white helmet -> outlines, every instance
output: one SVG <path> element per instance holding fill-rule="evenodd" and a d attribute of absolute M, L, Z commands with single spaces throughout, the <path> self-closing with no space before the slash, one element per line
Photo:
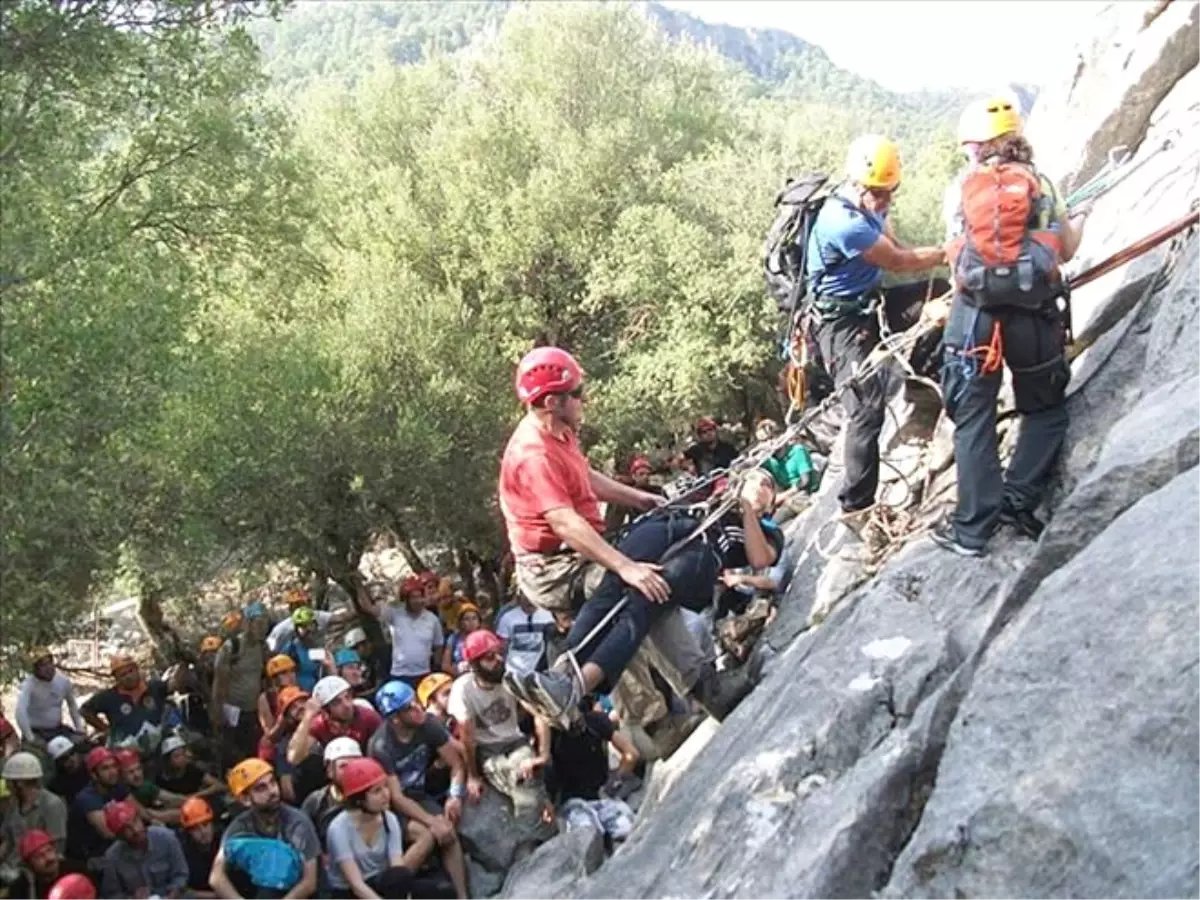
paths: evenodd
<path fill-rule="evenodd" d="M 355 627 L 346 632 L 343 641 L 343 646 L 349 648 L 355 648 L 359 643 L 366 642 L 368 639 L 364 629 L 360 627 Z"/>
<path fill-rule="evenodd" d="M 47 745 L 47 751 L 49 755 L 53 760 L 57 760 L 67 755 L 75 750 L 75 744 L 70 738 L 61 735 L 51 739 Z"/>
<path fill-rule="evenodd" d="M 22 751 L 12 754 L 5 763 L 0 776 L 7 780 L 40 780 L 43 776 L 43 769 L 40 761 L 33 753 Z"/>
<path fill-rule="evenodd" d="M 177 735 L 173 735 L 165 740 L 162 745 L 160 751 L 163 756 L 167 756 L 176 750 L 186 748 L 187 744 L 186 740 Z"/>
<path fill-rule="evenodd" d="M 315 684 L 312 695 L 321 707 L 325 707 L 332 701 L 345 692 L 351 691 L 351 685 L 343 678 L 339 676 L 328 676 L 321 679 Z"/>
<path fill-rule="evenodd" d="M 343 759 L 363 757 L 359 743 L 350 737 L 342 736 L 334 739 L 325 747 L 323 757 L 325 764 Z"/>

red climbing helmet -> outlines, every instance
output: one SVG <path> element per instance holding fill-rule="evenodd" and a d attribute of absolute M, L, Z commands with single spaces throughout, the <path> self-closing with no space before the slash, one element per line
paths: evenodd
<path fill-rule="evenodd" d="M 54 883 L 47 896 L 52 900 L 95 900 L 97 895 L 95 887 L 91 880 L 84 875 L 76 873 L 71 873 L 64 876 Z"/>
<path fill-rule="evenodd" d="M 473 662 L 493 651 L 503 648 L 503 643 L 492 631 L 481 628 L 468 634 L 463 644 L 463 657 L 468 662 Z"/>
<path fill-rule="evenodd" d="M 386 781 L 388 776 L 379 762 L 370 757 L 362 757 L 348 760 L 340 769 L 338 773 L 338 778 L 343 795 L 348 798 L 365 792 L 373 787 Z"/>
<path fill-rule="evenodd" d="M 90 772 L 94 772 L 96 768 L 109 762 L 116 762 L 116 757 L 107 747 L 96 747 L 89 751 L 85 758 L 85 767 Z"/>
<path fill-rule="evenodd" d="M 104 806 L 103 810 L 105 827 L 114 835 L 119 836 L 121 831 L 138 819 L 139 815 L 136 806 L 129 800 L 111 801 Z"/>
<path fill-rule="evenodd" d="M 532 404 L 546 395 L 573 391 L 581 385 L 584 373 L 576 360 L 566 351 L 556 347 L 540 347 L 531 351 L 523 357 L 518 366 L 515 381 L 518 398 L 525 404 Z"/>

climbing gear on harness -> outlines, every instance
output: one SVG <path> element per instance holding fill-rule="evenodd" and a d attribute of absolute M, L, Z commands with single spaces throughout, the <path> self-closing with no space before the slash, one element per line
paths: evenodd
<path fill-rule="evenodd" d="M 963 347 L 959 348 L 948 346 L 944 348 L 945 359 L 942 371 L 957 368 L 963 379 L 955 396 L 946 400 L 952 404 L 957 401 L 968 383 L 976 377 L 990 375 L 1000 371 L 1003 364 L 1003 333 L 999 320 L 994 320 L 990 340 L 982 346 L 976 345 L 974 336 L 981 310 L 974 306 L 971 319 L 966 331 L 966 339 Z"/>
<path fill-rule="evenodd" d="M 900 184 L 902 171 L 899 149 L 896 144 L 884 136 L 869 134 L 858 137 L 852 142 L 848 151 L 845 166 L 848 179 L 865 188 L 872 189 L 893 190 Z"/>
<path fill-rule="evenodd" d="M 1174 130 L 1166 135 L 1161 142 L 1136 162 L 1133 162 L 1133 153 L 1124 145 L 1112 148 L 1109 152 L 1106 164 L 1099 172 L 1085 183 L 1077 188 L 1066 199 L 1067 208 L 1072 208 L 1106 193 L 1141 168 L 1155 156 L 1172 148 L 1180 136 L 1180 130 Z"/>
<path fill-rule="evenodd" d="M 1020 111 L 1009 97 L 996 96 L 977 101 L 967 106 L 960 120 L 958 132 L 959 144 L 984 143 L 1009 134 L 1019 135 L 1022 130 Z"/>
<path fill-rule="evenodd" d="M 557 347 L 540 347 L 529 352 L 521 359 L 516 372 L 515 387 L 520 403 L 531 404 L 552 393 L 566 393 L 576 390 L 582 384 L 583 370 L 571 354 Z"/>

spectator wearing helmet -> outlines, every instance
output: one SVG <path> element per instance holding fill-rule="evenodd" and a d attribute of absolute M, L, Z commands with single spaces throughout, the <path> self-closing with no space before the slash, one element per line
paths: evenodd
<path fill-rule="evenodd" d="M 355 650 L 344 647 L 334 652 L 333 659 L 336 674 L 350 683 L 354 698 L 366 699 L 373 695 L 372 686 L 364 679 L 364 670 L 367 665 Z"/>
<path fill-rule="evenodd" d="M 259 750 L 259 758 L 272 764 L 279 782 L 284 801 L 293 805 L 298 804 L 312 791 L 319 787 L 321 779 L 320 760 L 311 755 L 308 748 L 293 764 L 288 755 L 289 744 L 303 719 L 305 706 L 310 699 L 310 695 L 297 686 L 289 686 L 280 692 L 280 711 L 275 731 L 261 740 Z"/>
<path fill-rule="evenodd" d="M 12 797 L 11 805 L 0 822 L 0 845 L 5 851 L 0 864 L 7 867 L 15 866 L 18 861 L 18 845 L 23 834 L 36 829 L 46 831 L 51 835 L 59 852 L 65 851 L 67 832 L 67 809 L 64 801 L 43 787 L 43 769 L 39 758 L 31 752 L 22 751 L 12 755 L 5 761 L 0 774 L 7 784 Z"/>
<path fill-rule="evenodd" d="M 469 799 L 477 802 L 483 793 L 483 779 L 512 802 L 515 815 L 529 825 L 539 819 L 546 823 L 554 816 L 543 784 L 541 770 L 549 760 L 550 744 L 549 724 L 541 717 L 535 717 L 536 753 L 519 727 L 517 701 L 503 683 L 505 667 L 502 642 L 490 630 L 480 629 L 469 636 L 464 650 L 472 671 L 456 679 L 451 691 L 448 712 L 461 726 L 461 737 L 468 774 L 467 787 Z"/>
<path fill-rule="evenodd" d="M 352 608 L 344 607 L 330 611 L 314 609 L 309 605 L 307 593 L 292 594 L 289 600 L 290 614 L 278 622 L 270 631 L 267 638 L 267 649 L 273 653 L 286 652 L 282 649 L 296 637 L 295 612 L 302 608 L 309 609 L 313 612 L 314 629 L 317 634 L 324 635 L 332 625 L 352 621 L 356 614 Z M 294 599 L 302 602 L 293 603 Z"/>
<path fill-rule="evenodd" d="M 20 684 L 15 714 L 17 725 L 25 741 L 34 747 L 43 748 L 48 741 L 57 736 L 83 735 L 84 726 L 76 700 L 72 683 L 66 675 L 56 669 L 53 653 L 46 647 L 36 647 L 29 653 L 31 672 Z M 63 724 L 62 715 L 64 704 L 71 721 L 70 729 Z"/>
<path fill-rule="evenodd" d="M 329 823 L 341 812 L 344 799 L 339 786 L 339 774 L 342 768 L 349 760 L 362 758 L 364 754 L 358 743 L 349 737 L 338 737 L 325 746 L 323 756 L 327 783 L 318 790 L 311 793 L 304 799 L 302 810 L 314 824 L 322 846 L 327 846 L 327 831 Z"/>
<path fill-rule="evenodd" d="M 67 737 L 61 736 L 53 739 L 47 744 L 47 752 L 53 763 L 53 772 L 47 787 L 51 793 L 63 798 L 69 806 L 79 792 L 91 782 L 82 754 L 74 741 Z"/>
<path fill-rule="evenodd" d="M 185 797 L 196 795 L 207 797 L 223 793 L 225 789 L 224 785 L 216 778 L 197 764 L 185 738 L 173 734 L 165 740 L 161 748 L 162 766 L 156 780 L 159 787 L 170 795 Z"/>
<path fill-rule="evenodd" d="M 881 304 L 890 330 L 900 332 L 916 324 L 931 286 L 925 281 L 903 284 L 880 290 L 884 272 L 903 274 L 927 271 L 945 263 L 945 254 L 941 247 L 906 248 L 897 241 L 888 216 L 902 176 L 899 150 L 893 141 L 878 135 L 863 135 L 850 144 L 846 164 L 846 179 L 821 206 L 805 249 L 805 272 L 811 307 L 809 332 L 819 347 L 826 371 L 840 388 L 880 341 L 879 324 L 875 310 Z M 844 456 L 845 476 L 839 496 L 845 527 L 870 546 L 875 537 L 866 533 L 869 509 L 874 505 L 879 476 L 879 439 L 884 420 L 886 381 L 882 373 L 864 381 L 841 399 L 846 411 Z M 929 358 L 914 360 L 917 369 L 931 375 L 939 361 L 932 358 L 938 341 L 935 335 L 914 351 Z M 933 295 L 944 293 L 947 283 L 932 285 Z"/>
<path fill-rule="evenodd" d="M 70 809 L 68 819 L 68 858 L 85 861 L 101 857 L 114 838 L 105 821 L 104 806 L 111 801 L 131 800 L 142 813 L 143 821 L 150 818 L 133 797 L 129 786 L 122 781 L 120 768 L 114 752 L 104 747 L 97 747 L 88 752 L 85 762 L 91 781 L 76 797 Z"/>
<path fill-rule="evenodd" d="M 340 788 L 347 806 L 330 824 L 328 831 L 329 860 L 325 871 L 334 898 L 372 897 L 405 898 L 412 892 L 413 873 L 420 862 L 415 846 L 404 852 L 400 821 L 389 809 L 389 797 L 386 773 L 376 760 L 368 758 L 349 760 L 340 773 Z"/>
<path fill-rule="evenodd" d="M 325 674 L 332 672 L 332 661 L 320 643 L 320 638 L 315 611 L 309 607 L 300 607 L 292 613 L 291 618 L 294 628 L 293 636 L 279 646 L 278 652 L 291 658 L 296 664 L 296 684 L 306 691 L 311 692 L 318 679 Z"/>
<path fill-rule="evenodd" d="M 147 778 L 142 759 L 137 750 L 130 748 L 121 748 L 114 751 L 123 783 L 128 786 L 133 797 L 146 813 L 150 820 L 158 823 L 174 825 L 178 823 L 178 810 L 185 797 L 164 791 L 151 779 Z"/>
<path fill-rule="evenodd" d="M 957 486 L 957 508 L 929 535 L 936 545 L 962 556 L 979 558 L 997 527 L 1005 524 L 1031 540 L 1038 540 L 1045 525 L 1036 515 L 1068 427 L 1065 393 L 1071 373 L 1064 351 L 1065 324 L 1057 300 L 1064 292 L 1061 266 L 1076 254 L 1090 202 L 1070 214 L 1054 183 L 1034 167 L 1032 147 L 1023 136 L 1020 110 L 1011 97 L 986 98 L 967 107 L 960 126 L 960 141 L 970 162 L 949 192 L 948 250 L 956 287 L 946 324 L 942 385 L 948 417 L 953 421 Z M 1014 404 L 1022 422 L 1007 470 L 1000 466 L 996 425 L 996 405 L 1006 363 L 1011 372 Z"/>
<path fill-rule="evenodd" d="M 704 476 L 717 469 L 726 470 L 737 457 L 737 450 L 732 444 L 720 438 L 718 422 L 712 416 L 703 416 L 697 420 L 694 428 L 695 440 L 684 452 L 683 456 L 692 461 L 697 475 Z"/>
<path fill-rule="evenodd" d="M 187 799 L 180 810 L 180 827 L 179 840 L 188 869 L 187 886 L 190 896 L 197 898 L 213 898 L 217 897 L 210 884 L 210 874 L 221 842 L 213 809 L 204 797 L 192 796 Z"/>
<path fill-rule="evenodd" d="M 348 630 L 343 637 L 342 649 L 352 649 L 358 654 L 362 662 L 361 671 L 363 686 L 369 692 L 364 696 L 371 696 L 380 684 L 380 673 L 390 671 L 390 648 L 385 647 L 383 652 L 377 651 L 364 628 L 357 626 Z M 379 623 L 372 620 L 372 624 L 376 630 L 380 627 Z"/>
<path fill-rule="evenodd" d="M 74 873 L 82 876 L 84 869 L 78 862 L 65 860 L 57 843 L 47 831 L 36 829 L 24 833 L 16 849 L 21 862 L 15 880 L 8 885 L 7 896 L 15 898 L 47 898 L 54 884 L 66 875 Z"/>
<path fill-rule="evenodd" d="M 82 716 L 92 727 L 106 735 L 108 746 L 114 746 L 133 741 L 146 750 L 158 750 L 168 705 L 168 686 L 161 680 L 144 678 L 137 663 L 128 655 L 118 654 L 110 659 L 110 669 L 115 682 L 114 687 L 93 694 L 81 707 Z"/>
<path fill-rule="evenodd" d="M 516 581 L 521 592 L 536 606 L 551 612 L 573 610 L 594 592 L 607 573 L 659 605 L 670 600 L 670 588 L 653 563 L 635 559 L 604 541 L 600 501 L 648 511 L 657 507 L 663 498 L 618 482 L 592 469 L 579 447 L 575 432 L 582 425 L 584 373 L 576 360 L 560 348 L 542 347 L 527 354 L 518 365 L 515 391 L 528 410 L 510 438 L 500 464 L 499 503 L 515 558 Z M 654 620 L 652 639 L 646 653 L 661 652 L 654 664 L 680 693 L 686 693 L 701 675 L 705 658 L 678 609 L 664 609 Z"/>
<path fill-rule="evenodd" d="M 432 715 L 445 725 L 450 732 L 452 737 L 458 737 L 459 724 L 448 714 L 449 697 L 455 678 L 447 673 L 433 673 L 425 678 L 418 687 L 417 694 L 418 702 Z"/>
<path fill-rule="evenodd" d="M 382 605 L 365 593 L 360 596 L 360 603 L 365 611 L 390 628 L 392 639 L 391 679 L 403 680 L 414 688 L 426 674 L 440 667 L 442 646 L 444 642 L 441 619 L 427 608 L 433 596 L 426 593 L 426 586 L 431 583 L 436 591 L 436 581 L 423 580 L 418 576 L 409 576 L 400 584 L 399 593 L 403 606 Z"/>
<path fill-rule="evenodd" d="M 272 767 L 261 759 L 247 759 L 232 768 L 228 777 L 229 793 L 246 808 L 229 825 L 221 839 L 221 845 L 214 860 L 210 878 L 211 887 L 220 897 L 276 897 L 307 898 L 316 895 L 321 847 L 311 821 L 300 811 L 282 801 L 280 786 Z"/>
<path fill-rule="evenodd" d="M 153 897 L 179 897 L 188 883 L 188 866 L 180 842 L 173 831 L 161 825 L 145 826 L 135 802 L 127 800 L 108 802 L 103 811 L 108 829 L 116 838 L 105 852 L 101 888 L 102 896 L 110 898 Z"/>
<path fill-rule="evenodd" d="M 472 603 L 464 603 L 459 610 L 456 630 L 447 641 L 443 653 L 441 671 L 454 677 L 467 671 L 469 667 L 463 656 L 464 641 L 469 634 L 482 626 L 482 617 L 478 606 Z M 419 683 L 424 684 L 431 675 Z"/>
<path fill-rule="evenodd" d="M 630 461 L 628 483 L 637 490 L 664 497 L 663 489 L 649 481 L 654 472 L 654 467 L 649 458 L 643 455 L 637 455 Z M 605 515 L 606 532 L 614 532 L 622 528 L 638 515 L 638 510 L 609 502 Z"/>
<path fill-rule="evenodd" d="M 466 770 L 463 747 L 452 738 L 444 725 L 424 710 L 412 688 L 402 682 L 392 682 L 380 688 L 376 696 L 376 705 L 385 720 L 369 741 L 367 753 L 384 768 L 393 811 L 405 817 L 407 831 L 414 844 L 432 852 L 434 840 L 440 845 L 444 866 L 460 897 L 466 897 L 466 878 L 465 859 L 455 831 L 462 814 L 462 802 L 466 792 Z M 427 775 L 435 758 L 450 770 L 450 783 L 446 794 L 435 793 Z"/>
<path fill-rule="evenodd" d="M 228 637 L 218 652 L 214 664 L 213 699 L 210 715 L 213 737 L 223 742 L 225 765 L 254 754 L 262 733 L 258 719 L 258 703 L 266 657 L 265 639 L 269 625 L 266 608 L 261 602 L 255 601 L 246 605 L 241 613 L 243 624 L 239 633 Z"/>
<path fill-rule="evenodd" d="M 289 686 L 297 686 L 297 664 L 291 656 L 284 654 L 276 654 L 267 661 L 265 671 L 268 687 L 259 695 L 258 710 L 259 721 L 264 735 L 269 735 L 276 725 L 278 716 L 278 697 L 280 691 Z"/>
<path fill-rule="evenodd" d="M 328 676 L 318 681 L 311 698 L 304 706 L 301 719 L 288 744 L 287 759 L 295 766 L 312 752 L 314 740 L 323 745 L 338 737 L 351 737 L 365 752 L 366 743 L 382 722 L 380 715 L 368 702 L 354 699 L 352 689 L 346 680 L 338 676 Z"/>

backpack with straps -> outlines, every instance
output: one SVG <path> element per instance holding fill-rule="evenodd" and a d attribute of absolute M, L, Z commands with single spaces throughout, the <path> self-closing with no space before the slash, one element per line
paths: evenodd
<path fill-rule="evenodd" d="M 810 173 L 788 181 L 775 199 L 776 217 L 767 233 L 763 253 L 763 264 L 768 293 L 775 301 L 779 312 L 793 312 L 800 304 L 806 292 L 805 277 L 806 252 L 813 225 L 822 206 L 832 192 L 827 189 L 828 176 L 820 173 Z"/>
<path fill-rule="evenodd" d="M 964 232 L 948 244 L 947 253 L 958 287 L 980 308 L 1011 307 L 1039 310 L 1055 299 L 1063 288 L 1059 268 L 1061 241 L 1057 233 L 1046 229 L 1053 200 L 1043 189 L 1040 179 L 1031 166 L 1016 161 L 975 167 L 963 179 L 960 208 Z"/>

